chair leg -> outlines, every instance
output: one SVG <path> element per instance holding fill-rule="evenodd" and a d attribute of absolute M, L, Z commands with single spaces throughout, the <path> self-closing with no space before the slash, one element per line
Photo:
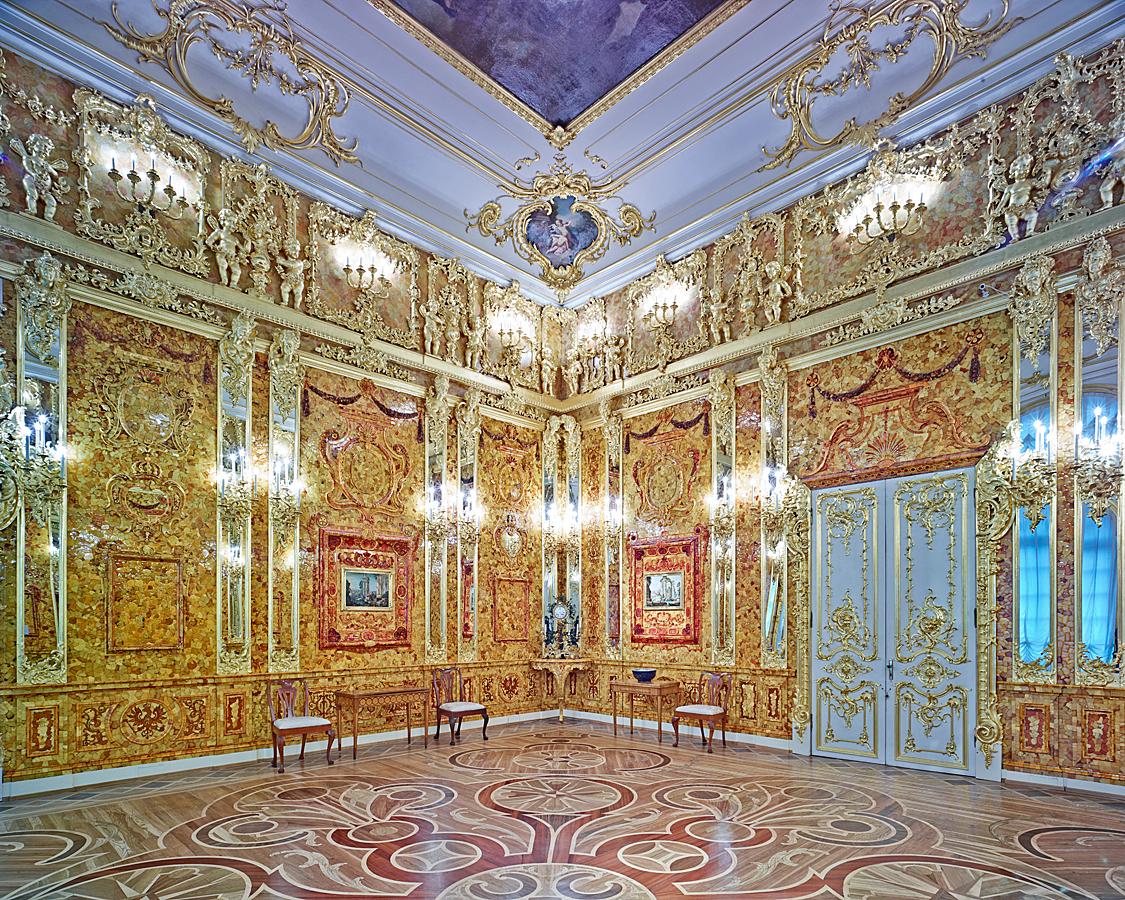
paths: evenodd
<path fill-rule="evenodd" d="M 274 733 L 272 742 L 273 746 L 273 750 L 272 767 L 276 769 L 278 764 L 278 760 L 277 735 Z"/>
<path fill-rule="evenodd" d="M 336 734 L 334 728 L 329 728 L 328 733 L 327 748 L 326 753 L 327 763 L 330 765 L 335 764 L 331 756 L 331 750 Z"/>
<path fill-rule="evenodd" d="M 440 731 L 442 714 L 439 712 L 437 712 L 436 717 L 436 729 L 435 734 L 433 740 L 437 743 L 440 737 Z"/>
<path fill-rule="evenodd" d="M 679 716 L 673 716 L 671 719 L 671 723 L 674 733 L 674 738 L 673 747 L 678 747 L 679 733 L 678 729 L 679 727 Z"/>
<path fill-rule="evenodd" d="M 307 739 L 307 735 L 302 733 L 301 749 L 299 757 L 299 760 L 303 760 L 305 756 L 305 750 Z"/>
<path fill-rule="evenodd" d="M 461 740 L 461 732 L 463 721 L 463 717 L 457 719 L 456 739 L 459 743 Z"/>
<path fill-rule="evenodd" d="M 280 775 L 285 772 L 284 763 L 284 735 L 279 735 L 277 739 L 277 749 L 279 757 L 279 764 L 278 771 Z"/>
<path fill-rule="evenodd" d="M 699 719 L 698 721 L 701 737 L 701 743 L 706 747 L 706 739 L 704 731 L 704 724 L 702 719 Z"/>
<path fill-rule="evenodd" d="M 727 746 L 726 741 L 725 729 L 726 719 L 725 714 L 720 723 L 721 730 L 722 744 L 724 750 Z"/>
<path fill-rule="evenodd" d="M 482 736 L 485 741 L 488 741 L 487 730 L 489 719 L 489 717 L 486 710 L 481 714 L 483 715 Z"/>
<path fill-rule="evenodd" d="M 713 719 L 709 723 L 709 735 L 707 745 L 708 753 L 713 753 L 713 737 L 715 726 Z"/>
<path fill-rule="evenodd" d="M 450 739 L 449 743 L 451 746 L 455 743 L 457 730 L 460 724 L 460 719 L 455 719 L 450 716 Z"/>

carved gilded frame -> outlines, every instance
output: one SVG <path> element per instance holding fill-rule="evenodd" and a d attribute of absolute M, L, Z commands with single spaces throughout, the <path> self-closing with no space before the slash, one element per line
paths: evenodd
<path fill-rule="evenodd" d="M 735 403 L 735 385 L 733 376 L 717 368 L 711 372 L 708 398 L 711 410 L 712 447 L 710 528 L 711 572 L 711 660 L 714 666 L 733 666 L 736 661 L 736 556 Z"/>
<path fill-rule="evenodd" d="M 207 208 L 206 193 L 211 156 L 203 146 L 191 138 L 174 133 L 157 114 L 155 100 L 141 94 L 131 106 L 120 105 L 89 89 L 78 89 L 73 96 L 78 119 L 78 146 L 73 155 L 78 169 L 78 203 L 74 215 L 78 234 L 139 257 L 147 263 L 155 262 L 204 278 L 211 269 L 206 257 L 204 227 Z M 170 165 L 182 184 L 190 184 L 194 196 L 183 212 L 182 226 L 153 205 L 122 201 L 109 179 L 104 150 L 98 147 L 100 141 L 127 146 L 142 162 L 147 156 Z M 112 209 L 118 214 L 110 220 L 98 212 Z"/>
<path fill-rule="evenodd" d="M 299 548 L 301 484 L 300 479 L 300 394 L 304 378 L 304 368 L 299 360 L 300 333 L 283 328 L 274 334 L 269 353 L 268 446 L 269 475 L 267 585 L 268 668 L 272 672 L 294 672 L 300 669 L 300 553 Z"/>
<path fill-rule="evenodd" d="M 216 463 L 219 481 L 216 502 L 217 539 L 216 674 L 223 675 L 249 673 L 251 663 L 250 607 L 251 593 L 251 516 L 257 484 L 252 467 L 252 374 L 254 359 L 254 318 L 244 311 L 234 318 L 230 330 L 219 342 L 219 376 L 217 380 Z"/>
<path fill-rule="evenodd" d="M 67 612 L 67 511 L 66 456 L 35 451 L 29 436 L 26 443 L 10 416 L 0 417 L 0 527 L 15 526 L 15 607 L 14 614 L 16 683 L 21 684 L 65 684 L 68 670 Z M 56 444 L 65 448 L 67 433 L 67 321 L 71 300 L 60 263 L 47 252 L 25 263 L 25 273 L 15 278 L 15 356 L 14 381 L 9 390 L 2 355 L 0 359 L 0 406 L 6 414 L 34 399 L 42 400 L 56 422 Z M 28 647 L 29 602 L 34 603 L 34 594 L 46 595 L 53 618 L 53 648 L 40 653 Z M 31 553 L 32 547 L 41 547 L 44 538 L 48 543 L 47 553 Z M 30 565 L 38 557 L 45 566 Z"/>
<path fill-rule="evenodd" d="M 787 401 L 788 373 L 784 363 L 778 360 L 776 348 L 770 346 L 760 354 L 758 362 L 762 402 L 760 440 L 761 452 L 760 490 L 761 502 L 761 598 L 762 608 L 760 642 L 762 668 L 784 671 L 788 666 L 787 635 L 789 582 L 787 570 L 785 496 L 788 483 L 784 475 L 787 461 Z"/>
<path fill-rule="evenodd" d="M 478 584 L 479 578 L 478 553 L 481 523 L 480 508 L 478 498 L 478 458 L 481 428 L 481 409 L 482 395 L 480 389 L 473 387 L 468 390 L 456 410 L 457 434 L 457 466 L 459 489 L 457 508 L 458 627 L 457 646 L 457 658 L 459 662 L 474 662 L 477 658 L 478 636 Z"/>
<path fill-rule="evenodd" d="M 427 663 L 444 663 L 448 658 L 447 618 L 448 612 L 448 542 L 451 536 L 452 516 L 455 505 L 451 500 L 452 487 L 447 480 L 449 429 L 454 401 L 450 393 L 450 382 L 446 376 L 437 375 L 427 395 L 425 406 L 425 444 L 426 450 L 424 506 L 425 568 L 425 657 Z"/>

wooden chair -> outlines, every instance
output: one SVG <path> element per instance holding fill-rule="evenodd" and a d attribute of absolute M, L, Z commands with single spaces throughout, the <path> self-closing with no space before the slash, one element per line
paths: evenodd
<path fill-rule="evenodd" d="M 720 725 L 723 747 L 726 748 L 725 729 L 728 703 L 731 686 L 731 675 L 727 673 L 704 672 L 700 675 L 698 695 L 700 702 L 683 705 L 676 708 L 671 721 L 675 737 L 673 746 L 677 748 L 679 739 L 679 721 L 681 717 L 698 720 L 702 740 L 709 754 L 713 752 L 713 737 L 716 721 Z M 709 726 L 709 736 L 705 738 L 703 729 L 705 720 Z"/>
<path fill-rule="evenodd" d="M 267 697 L 273 734 L 274 753 L 272 765 L 278 769 L 279 774 L 284 772 L 284 745 L 286 737 L 293 735 L 301 735 L 301 751 L 299 759 L 303 759 L 307 737 L 311 734 L 327 733 L 327 763 L 332 765 L 331 748 L 337 732 L 329 719 L 309 715 L 309 691 L 304 679 L 291 679 L 267 683 Z M 302 713 L 297 714 L 298 693 L 303 693 Z M 276 708 L 274 699 L 275 689 L 277 701 Z"/>
<path fill-rule="evenodd" d="M 441 721 L 443 716 L 449 720 L 450 734 L 450 745 L 459 740 L 462 720 L 465 716 L 483 715 L 482 737 L 487 740 L 487 726 L 489 719 L 486 707 L 482 704 L 465 700 L 464 684 L 461 669 L 454 667 L 433 670 L 433 696 L 436 713 L 436 730 L 434 740 L 439 740 Z"/>

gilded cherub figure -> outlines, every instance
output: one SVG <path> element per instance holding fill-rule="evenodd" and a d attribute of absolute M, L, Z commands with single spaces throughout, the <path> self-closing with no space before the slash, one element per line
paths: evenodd
<path fill-rule="evenodd" d="M 486 350 L 486 324 L 484 316 L 467 317 L 463 321 L 463 326 L 466 336 L 466 366 L 476 371 L 481 371 Z"/>
<path fill-rule="evenodd" d="M 555 385 L 559 368 L 553 348 L 548 345 L 543 345 L 541 352 L 540 364 L 541 382 L 541 391 L 548 396 L 555 396 Z"/>
<path fill-rule="evenodd" d="M 563 367 L 563 374 L 564 382 L 567 388 L 568 396 L 574 396 L 578 394 L 580 389 L 580 381 L 582 370 L 582 362 L 576 353 Z"/>
<path fill-rule="evenodd" d="M 625 339 L 620 335 L 612 334 L 606 337 L 605 346 L 605 370 L 607 382 L 622 380 L 624 376 L 624 359 Z"/>
<path fill-rule="evenodd" d="M 439 355 L 443 328 L 443 318 L 440 309 L 436 303 L 432 304 L 427 301 L 421 305 L 421 312 L 423 319 L 424 352 L 428 355 Z"/>
<path fill-rule="evenodd" d="M 1073 132 L 1066 130 L 1052 142 L 1052 156 L 1044 165 L 1047 182 L 1054 195 L 1051 204 L 1060 211 L 1060 218 L 1066 218 L 1074 215 L 1076 203 L 1082 189 L 1079 179 L 1081 175 L 1086 155 L 1083 144 Z"/>
<path fill-rule="evenodd" d="M 241 256 L 249 252 L 249 246 L 240 239 L 236 231 L 234 217 L 229 209 L 221 208 L 218 212 L 218 216 L 208 216 L 208 223 L 212 229 L 205 242 L 207 247 L 214 252 L 220 284 L 238 289 L 242 273 Z"/>
<path fill-rule="evenodd" d="M 1019 225 L 1021 220 L 1025 222 L 1027 235 L 1033 234 L 1037 226 L 1039 211 L 1033 200 L 1033 194 L 1038 185 L 1032 174 L 1033 160 L 1027 152 L 1021 152 L 1015 157 L 1009 169 L 1010 180 L 1006 184 L 999 200 L 999 205 L 1010 237 L 1014 241 L 1019 239 Z"/>
<path fill-rule="evenodd" d="M 446 303 L 442 318 L 444 328 L 446 360 L 456 365 L 460 363 L 460 342 L 462 334 L 462 318 L 459 314 L 457 300 L 451 293 L 444 296 Z"/>
<path fill-rule="evenodd" d="M 277 257 L 276 262 L 281 278 L 280 287 L 280 297 L 282 305 L 287 306 L 291 303 L 293 308 L 298 310 L 302 307 L 305 282 L 306 261 L 301 258 L 301 251 L 300 244 L 295 238 L 291 238 L 283 245 L 283 253 Z"/>
<path fill-rule="evenodd" d="M 775 259 L 767 261 L 764 267 L 764 279 L 758 275 L 757 284 L 758 294 L 765 298 L 764 311 L 768 325 L 777 325 L 781 320 L 782 304 L 784 300 L 792 295 L 792 290 L 787 280 L 788 269 Z"/>
<path fill-rule="evenodd" d="M 26 210 L 33 215 L 37 215 L 40 201 L 43 205 L 43 218 L 47 221 L 53 221 L 57 210 L 59 196 L 70 190 L 69 180 L 60 174 L 68 170 L 68 162 L 63 159 L 51 159 L 54 149 L 54 142 L 47 135 L 32 133 L 25 143 L 17 138 L 10 138 L 9 145 L 21 159 L 25 172 L 22 182 L 26 195 Z"/>
<path fill-rule="evenodd" d="M 708 302 L 708 322 L 711 336 L 712 344 L 716 345 L 732 339 L 731 318 L 730 304 L 728 295 L 721 288 L 715 290 L 711 295 Z"/>
<path fill-rule="evenodd" d="M 739 296 L 739 310 L 742 321 L 742 333 L 745 337 L 756 330 L 755 316 L 760 297 L 761 277 L 756 256 L 748 256 L 739 270 L 735 285 Z"/>
<path fill-rule="evenodd" d="M 1115 190 L 1121 186 L 1123 190 L 1123 199 L 1125 199 L 1125 136 L 1125 112 L 1114 118 L 1110 127 L 1110 134 L 1118 136 L 1108 157 L 1097 170 L 1102 178 L 1099 189 L 1099 193 L 1102 204 L 1101 209 L 1108 209 L 1115 205 L 1114 200 Z"/>

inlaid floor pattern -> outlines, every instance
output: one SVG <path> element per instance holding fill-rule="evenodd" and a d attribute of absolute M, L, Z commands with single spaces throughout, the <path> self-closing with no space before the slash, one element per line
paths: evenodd
<path fill-rule="evenodd" d="M 576 898 L 623 900 L 690 896 L 926 900 L 1124 897 L 1125 893 L 1125 803 L 1105 796 L 1007 785 L 828 760 L 805 760 L 744 744 L 706 755 L 695 736 L 675 750 L 649 732 L 615 739 L 602 725 L 531 723 L 496 728 L 487 743 L 467 728 L 458 746 L 406 747 L 398 741 L 366 748 L 354 764 L 349 751 L 330 769 L 318 752 L 278 777 L 266 762 L 12 801 L 0 806 L 0 896 L 9 900 L 68 897 L 161 900 L 394 897 L 488 900 Z"/>

